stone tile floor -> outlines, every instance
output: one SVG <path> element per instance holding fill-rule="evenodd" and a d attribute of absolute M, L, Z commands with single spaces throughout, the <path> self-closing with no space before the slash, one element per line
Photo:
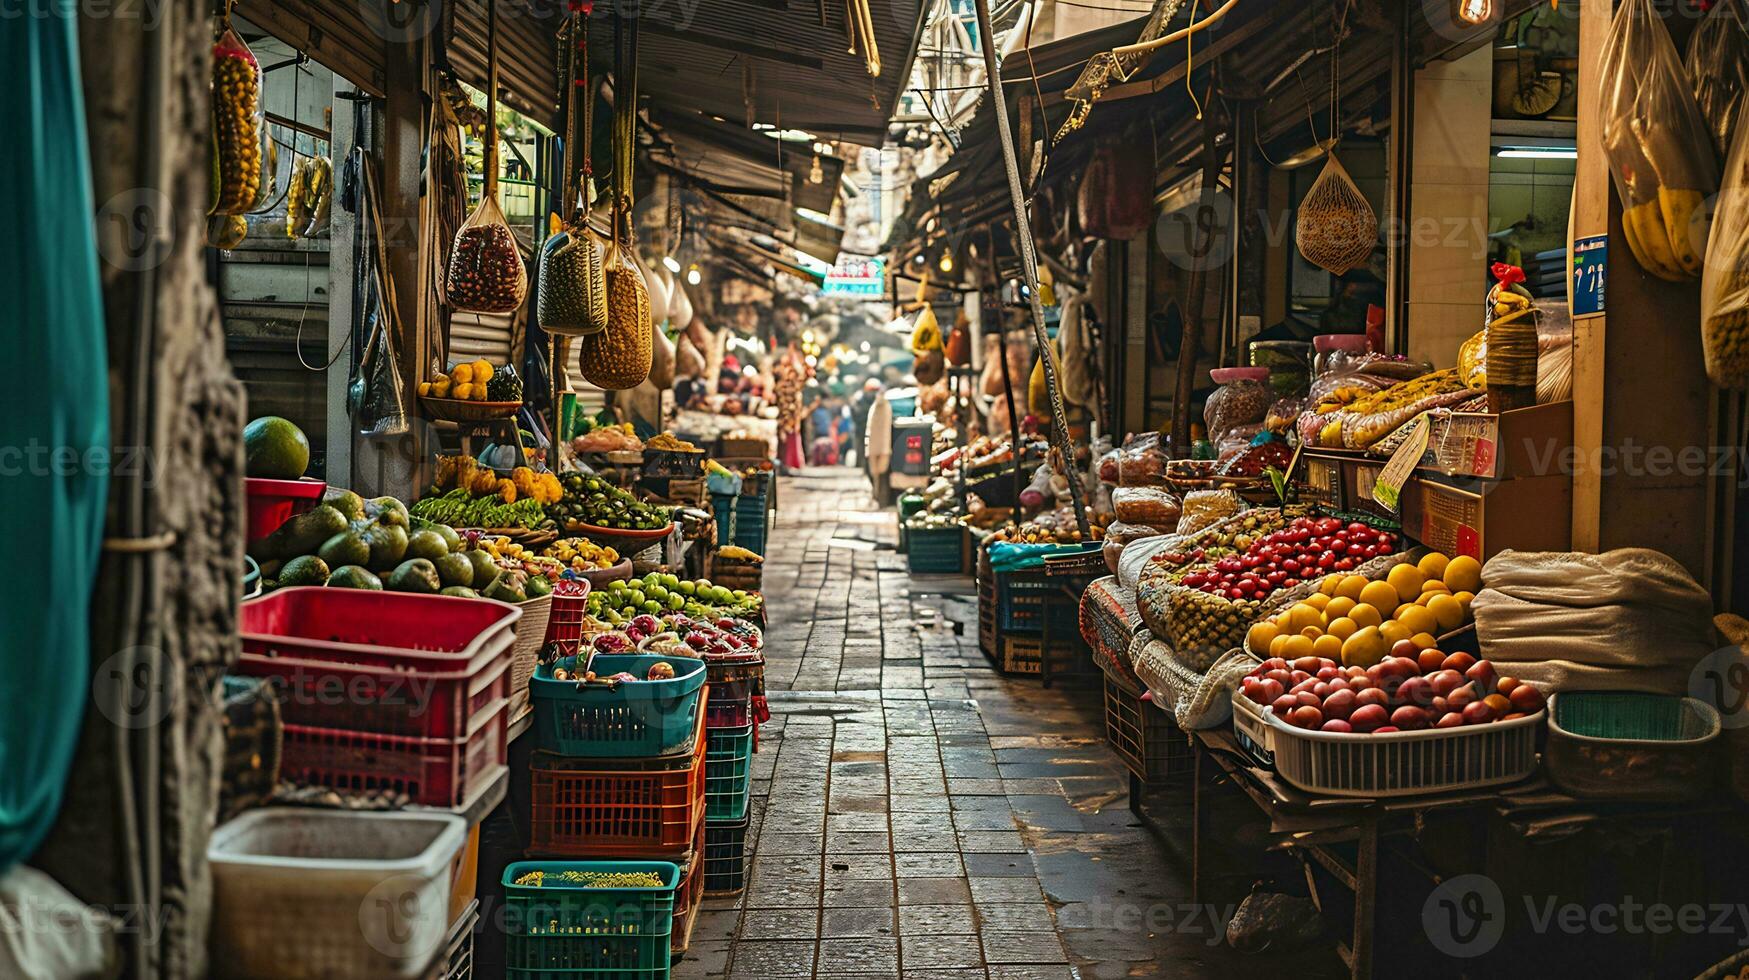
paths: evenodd
<path fill-rule="evenodd" d="M 856 470 L 811 470 L 783 480 L 764 573 L 770 614 L 767 683 L 774 718 L 763 727 L 754 770 L 749 887 L 734 899 L 707 899 L 687 957 L 675 969 L 676 980 L 798 977 L 985 978 L 989 980 L 1226 975 L 1272 964 L 1239 956 L 1221 944 L 1225 922 L 1251 879 L 1233 875 L 1220 890 L 1227 902 L 1199 908 L 1190 904 L 1187 786 L 1153 803 L 1163 814 L 1149 827 L 1128 810 L 1126 772 L 1104 744 L 1099 692 L 1089 683 L 1071 691 L 998 675 L 977 647 L 976 597 L 969 578 L 911 577 L 897 552 L 894 511 L 877 508 Z M 1235 810 L 1233 837 L 1245 837 Z"/>

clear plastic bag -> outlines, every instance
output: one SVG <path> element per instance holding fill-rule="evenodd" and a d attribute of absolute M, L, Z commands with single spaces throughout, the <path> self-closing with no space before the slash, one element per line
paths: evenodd
<path fill-rule="evenodd" d="M 211 96 L 212 100 L 211 215 L 239 215 L 255 208 L 263 190 L 265 116 L 261 104 L 262 74 L 259 62 L 234 29 L 228 27 L 212 46 Z"/>
<path fill-rule="evenodd" d="M 1179 499 L 1168 491 L 1155 487 L 1120 487 L 1112 493 L 1112 501 L 1117 521 L 1132 525 L 1143 525 L 1155 527 L 1174 527 L 1180 518 L 1181 506 Z"/>
<path fill-rule="evenodd" d="M 1195 534 L 1239 513 L 1243 506 L 1243 500 L 1230 490 L 1198 490 L 1185 494 L 1181 506 L 1181 514 L 1175 533 L 1180 536 Z"/>
<path fill-rule="evenodd" d="M 285 227 L 287 237 L 293 239 L 315 237 L 326 230 L 330 222 L 332 195 L 332 163 L 324 156 L 303 157 L 293 165 L 288 182 Z"/>
<path fill-rule="evenodd" d="M 1301 414 L 1305 410 L 1306 401 L 1303 397 L 1291 396 L 1277 399 L 1269 408 L 1264 421 L 1265 427 L 1270 432 L 1284 435 L 1292 431 Z"/>
<path fill-rule="evenodd" d="M 1298 249 L 1308 261 L 1336 275 L 1343 275 L 1352 269 L 1366 264 L 1378 243 L 1378 219 L 1370 204 L 1356 186 L 1335 154 L 1330 152 L 1324 169 L 1305 196 L 1297 213 L 1295 238 Z"/>
<path fill-rule="evenodd" d="M 1160 437 L 1158 433 L 1151 432 L 1131 436 L 1120 451 L 1119 468 L 1119 485 L 1126 487 L 1162 486 L 1166 484 L 1165 472 L 1168 460 L 1166 453 L 1160 448 Z"/>
<path fill-rule="evenodd" d="M 1101 455 L 1098 459 L 1096 466 L 1096 471 L 1100 481 L 1108 484 L 1117 485 L 1120 481 L 1120 463 L 1123 450 L 1113 449 Z"/>
<path fill-rule="evenodd" d="M 457 232 L 452 244 L 445 285 L 445 297 L 452 308 L 459 311 L 479 313 L 509 313 L 520 307 L 526 297 L 528 280 L 517 242 L 496 200 L 494 182 L 488 174 L 487 186 L 480 202 Z"/>
<path fill-rule="evenodd" d="M 1719 0 L 1691 35 L 1687 53 L 1687 70 L 1701 116 L 1721 158 L 1730 154 L 1733 133 L 1741 114 L 1745 93 L 1749 91 L 1749 24 L 1741 0 Z"/>
<path fill-rule="evenodd" d="M 1718 175 L 1713 145 L 1669 33 L 1648 0 L 1624 0 L 1616 12 L 1601 55 L 1603 144 L 1622 205 L 1625 237 L 1639 264 L 1649 273 L 1672 282 L 1699 277 L 1710 217 L 1704 201 L 1718 189 Z"/>
<path fill-rule="evenodd" d="M 1701 294 L 1701 319 L 1706 370 L 1714 384 L 1727 388 L 1749 387 L 1749 127 L 1739 127 L 1727 166 L 1707 254 Z"/>
<path fill-rule="evenodd" d="M 1209 439 L 1218 446 L 1236 437 L 1239 430 L 1250 429 L 1243 438 L 1248 441 L 1260 428 L 1275 397 L 1273 390 L 1267 385 L 1268 368 L 1218 368 L 1210 371 L 1210 377 L 1218 386 L 1205 401 L 1203 416 Z"/>
<path fill-rule="evenodd" d="M 585 227 L 578 226 L 564 229 L 550 237 L 541 249 L 536 296 L 537 318 L 543 329 L 558 336 L 582 336 L 606 330 L 608 318 L 605 273 L 602 260 L 602 248 L 594 233 Z"/>

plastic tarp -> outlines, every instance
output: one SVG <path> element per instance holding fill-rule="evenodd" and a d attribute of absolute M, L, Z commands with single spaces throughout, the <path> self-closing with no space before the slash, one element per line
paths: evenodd
<path fill-rule="evenodd" d="M 0 171 L 14 176 L 0 211 L 0 238 L 11 246 L 10 274 L 0 282 L 7 299 L 0 314 L 0 333 L 10 339 L 11 410 L 0 413 L 0 512 L 12 515 L 12 543 L 18 553 L 54 557 L 53 573 L 12 575 L 0 598 L 0 616 L 9 636 L 0 649 L 6 680 L 0 684 L 0 872 L 34 853 L 57 814 L 88 696 L 90 594 L 99 559 L 109 466 L 107 355 L 98 276 L 93 200 L 74 16 L 17 17 L 0 34 L 0 64 L 11 66 L 13 81 L 0 92 L 0 116 L 13 121 L 8 138 L 0 141 Z"/>

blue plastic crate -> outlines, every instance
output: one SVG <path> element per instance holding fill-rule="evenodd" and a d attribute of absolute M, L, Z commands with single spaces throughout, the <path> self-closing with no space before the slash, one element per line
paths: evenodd
<path fill-rule="evenodd" d="M 965 530 L 957 526 L 948 528 L 912 528 L 907 530 L 907 558 L 909 571 L 913 574 L 956 574 L 962 570 Z"/>
<path fill-rule="evenodd" d="M 749 820 L 744 817 L 736 822 L 713 823 L 707 820 L 705 828 L 704 875 L 704 887 L 707 894 L 732 895 L 745 889 L 747 877 Z"/>
<path fill-rule="evenodd" d="M 745 819 L 750 797 L 751 760 L 754 725 L 708 730 L 705 781 L 706 821 L 733 822 Z"/>
<path fill-rule="evenodd" d="M 530 696 L 538 748 L 564 756 L 588 758 L 634 758 L 666 756 L 693 750 L 701 698 L 707 674 L 703 660 L 659 655 L 599 655 L 587 663 L 602 679 L 624 671 L 643 678 L 653 664 L 666 660 L 677 673 L 671 680 L 627 682 L 611 688 L 603 685 L 580 686 L 573 680 L 553 680 L 551 665 L 539 665 L 530 680 Z M 568 670 L 581 669 L 575 657 L 560 659 L 556 664 Z"/>
<path fill-rule="evenodd" d="M 730 544 L 734 541 L 738 523 L 739 509 L 736 505 L 736 495 L 711 494 L 711 501 L 717 525 L 717 545 L 721 547 Z"/>
<path fill-rule="evenodd" d="M 506 954 L 507 976 L 534 980 L 587 977 L 665 980 L 669 977 L 676 887 L 680 879 L 680 867 L 670 862 L 624 861 L 537 862 L 513 862 L 504 871 Z M 557 877 L 567 871 L 594 873 L 653 873 L 662 884 L 651 887 L 595 887 L 561 882 Z M 547 876 L 541 885 L 519 885 L 514 882 L 537 870 Z"/>
<path fill-rule="evenodd" d="M 1028 570 L 1020 572 L 996 573 L 996 589 L 998 622 L 1004 632 L 1039 634 L 1043 632 L 1045 609 L 1050 609 L 1052 631 L 1079 631 L 1078 609 L 1072 603 L 1060 603 L 1047 607 L 1044 596 L 1059 588 L 1059 584 L 1048 579 L 1043 571 Z"/>

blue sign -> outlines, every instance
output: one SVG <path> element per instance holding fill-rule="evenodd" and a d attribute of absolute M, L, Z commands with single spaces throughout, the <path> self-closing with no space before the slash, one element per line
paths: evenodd
<path fill-rule="evenodd" d="M 835 265 L 825 278 L 824 292 L 829 295 L 853 296 L 879 298 L 884 295 L 885 289 L 884 257 L 863 257 L 840 254 Z"/>
<path fill-rule="evenodd" d="M 1607 236 L 1595 236 L 1575 240 L 1571 266 L 1572 286 L 1572 316 L 1576 318 L 1601 314 L 1605 312 L 1605 295 L 1607 276 Z"/>

